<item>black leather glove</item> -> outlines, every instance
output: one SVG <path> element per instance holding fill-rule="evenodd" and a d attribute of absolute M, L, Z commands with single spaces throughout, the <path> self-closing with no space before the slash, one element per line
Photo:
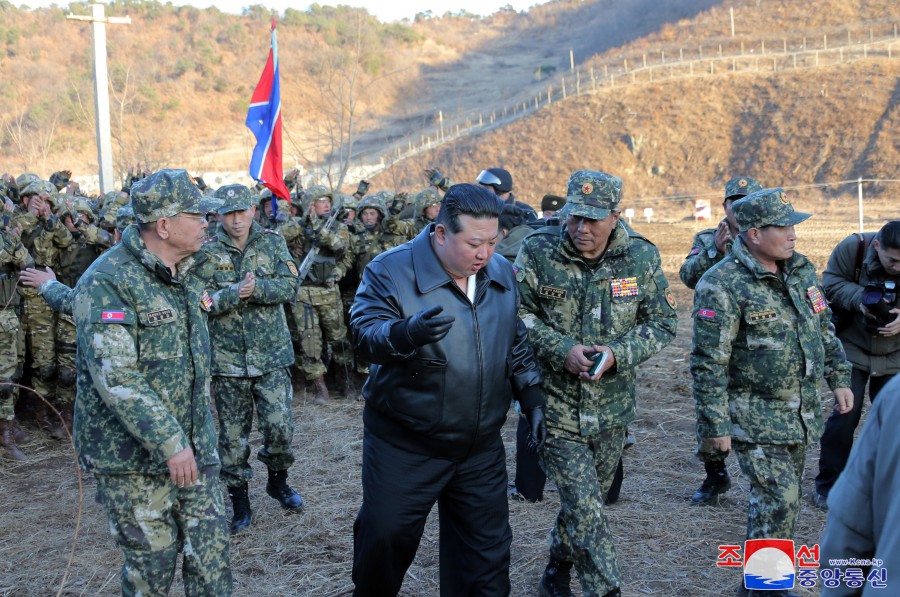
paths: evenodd
<path fill-rule="evenodd" d="M 392 215 L 397 215 L 401 213 L 406 206 L 406 193 L 398 193 L 392 201 L 388 209 L 389 213 Z"/>
<path fill-rule="evenodd" d="M 527 443 L 528 451 L 533 454 L 538 452 L 544 444 L 546 437 L 546 424 L 543 406 L 538 406 L 531 409 L 522 411 L 528 423 L 530 431 Z"/>
<path fill-rule="evenodd" d="M 355 196 L 362 198 L 367 192 L 370 186 L 369 181 L 365 179 L 361 179 L 358 184 L 357 189 L 355 193 Z"/>
<path fill-rule="evenodd" d="M 396 324 L 391 328 L 390 337 L 391 342 L 395 348 L 402 352 L 410 352 L 419 347 L 441 340 L 449 331 L 455 320 L 455 316 L 447 316 L 435 317 L 444 310 L 442 306 L 438 305 L 421 311 L 410 317 Z"/>
<path fill-rule="evenodd" d="M 424 171 L 430 185 L 441 188 L 445 183 L 445 178 L 439 170 L 435 168 L 429 168 Z"/>

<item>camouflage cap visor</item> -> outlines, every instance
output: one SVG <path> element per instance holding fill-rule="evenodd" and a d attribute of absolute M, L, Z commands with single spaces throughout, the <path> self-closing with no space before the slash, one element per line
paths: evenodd
<path fill-rule="evenodd" d="M 767 226 L 777 226 L 781 227 L 797 225 L 809 218 L 811 214 L 796 211 L 781 189 L 759 191 L 739 200 L 734 203 L 732 208 L 741 232 L 756 228 L 761 228 Z"/>
<path fill-rule="evenodd" d="M 564 207 L 559 211 L 559 215 L 564 217 L 570 215 L 589 219 L 600 220 L 607 218 L 613 210 L 601 205 L 601 202 L 593 198 L 570 197 Z"/>
<path fill-rule="evenodd" d="M 748 177 L 733 178 L 726 182 L 725 187 L 725 196 L 724 200 L 740 198 L 762 190 L 762 186 L 755 179 Z"/>
<path fill-rule="evenodd" d="M 185 170 L 164 169 L 153 173 L 137 182 L 131 189 L 131 201 L 135 216 L 135 220 L 139 223 L 153 222 L 165 217 L 171 217 L 179 213 L 202 214 L 201 205 L 202 197 L 201 193 Z"/>

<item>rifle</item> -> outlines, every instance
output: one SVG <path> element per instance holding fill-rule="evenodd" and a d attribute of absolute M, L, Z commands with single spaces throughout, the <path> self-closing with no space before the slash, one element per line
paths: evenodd
<path fill-rule="evenodd" d="M 318 239 L 314 239 L 311 247 L 305 256 L 298 269 L 299 284 L 295 298 L 295 303 L 298 297 L 300 289 L 319 252 L 320 248 Z M 339 197 L 337 201 L 332 207 L 332 213 L 321 229 L 329 232 L 333 231 L 338 217 L 341 212 L 343 200 Z"/>

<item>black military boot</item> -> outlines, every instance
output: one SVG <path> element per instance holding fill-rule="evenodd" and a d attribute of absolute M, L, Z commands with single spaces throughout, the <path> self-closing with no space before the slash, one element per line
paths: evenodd
<path fill-rule="evenodd" d="M 248 493 L 248 486 L 246 483 L 237 487 L 228 487 L 228 492 L 232 502 L 233 510 L 233 516 L 230 528 L 231 534 L 235 534 L 247 528 L 251 525 L 252 513 Z"/>
<path fill-rule="evenodd" d="M 539 597 L 574 597 L 570 586 L 571 578 L 571 571 L 573 564 L 570 562 L 564 562 L 551 558 L 541 578 L 539 586 Z"/>
<path fill-rule="evenodd" d="M 707 474 L 706 478 L 691 499 L 695 503 L 706 503 L 723 494 L 731 487 L 731 481 L 725 465 L 725 461 L 704 462 L 704 466 Z"/>
<path fill-rule="evenodd" d="M 303 510 L 304 504 L 301 496 L 290 487 L 287 483 L 288 470 L 276 471 L 269 469 L 268 474 L 268 480 L 266 488 L 267 494 L 271 497 L 279 501 L 282 507 L 286 509 Z"/>

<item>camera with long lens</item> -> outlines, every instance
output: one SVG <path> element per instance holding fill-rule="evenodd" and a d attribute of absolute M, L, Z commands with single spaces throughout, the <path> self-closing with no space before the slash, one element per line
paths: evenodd
<path fill-rule="evenodd" d="M 885 281 L 877 283 L 870 283 L 865 286 L 863 291 L 862 302 L 868 313 L 872 315 L 875 319 L 867 318 L 867 328 L 874 329 L 886 326 L 897 316 L 890 311 L 896 307 L 897 299 L 896 282 L 892 281 Z"/>

